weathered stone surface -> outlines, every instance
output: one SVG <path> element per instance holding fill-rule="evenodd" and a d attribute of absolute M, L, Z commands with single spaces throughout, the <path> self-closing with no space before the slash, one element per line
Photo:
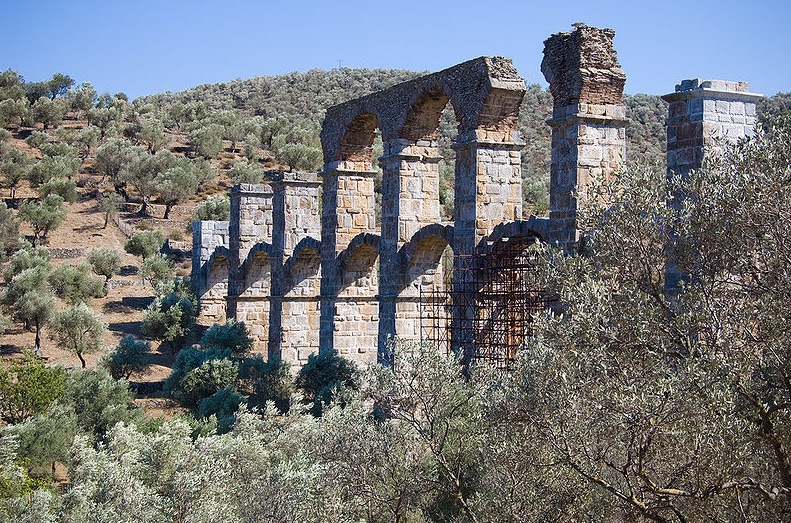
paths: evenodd
<path fill-rule="evenodd" d="M 561 32 L 553 35 L 544 42 L 544 57 L 540 69 L 549 83 L 556 109 L 578 104 L 584 102 L 601 106 L 621 104 L 623 88 L 626 77 L 617 60 L 617 54 L 613 48 L 612 41 L 615 34 L 614 30 L 577 25 L 573 32 Z M 586 111 L 579 111 L 596 114 L 596 110 Z"/>
<path fill-rule="evenodd" d="M 548 122 L 552 129 L 552 158 L 550 178 L 550 206 L 549 241 L 569 250 L 573 249 L 579 239 L 580 233 L 576 218 L 578 207 L 587 203 L 589 186 L 604 181 L 621 167 L 625 153 L 626 108 L 621 104 L 623 87 L 626 77 L 620 67 L 612 42 L 614 31 L 579 25 L 570 33 L 558 33 L 546 40 L 541 70 L 548 82 L 554 99 L 553 119 Z"/>
<path fill-rule="evenodd" d="M 454 293 L 475 292 L 473 277 L 482 255 L 509 241 L 537 238 L 573 249 L 579 238 L 577 207 L 587 202 L 590 184 L 605 181 L 622 166 L 625 150 L 626 108 L 620 103 L 625 78 L 612 45 L 613 30 L 579 26 L 571 32 L 555 34 L 546 41 L 542 68 L 554 98 L 550 184 L 550 217 L 522 219 L 521 143 L 517 128 L 518 111 L 526 87 L 507 58 L 479 58 L 328 109 L 321 136 L 324 155 L 323 173 L 276 173 L 266 185 L 237 185 L 232 191 L 232 216 L 229 222 L 202 222 L 193 227 L 193 276 L 199 284 L 202 314 L 211 322 L 233 317 L 248 324 L 258 350 L 300 366 L 314 352 L 332 349 L 360 364 L 385 359 L 389 341 L 395 336 L 410 341 L 449 332 L 452 348 L 463 353 L 473 344 L 474 309 L 455 299 L 451 308 L 440 308 L 428 323 L 424 315 L 427 296 L 442 290 L 451 277 Z M 705 155 L 715 153 L 720 142 L 752 134 L 757 96 L 747 91 L 747 83 L 697 79 L 684 81 L 668 97 L 668 168 L 679 170 L 699 166 Z M 438 129 L 440 114 L 450 102 L 460 125 L 455 148 L 454 222 L 440 222 Z M 372 146 L 377 129 L 381 134 L 385 153 L 377 160 L 382 169 L 381 229 L 376 226 Z M 442 263 L 447 249 L 453 250 L 453 267 Z"/>

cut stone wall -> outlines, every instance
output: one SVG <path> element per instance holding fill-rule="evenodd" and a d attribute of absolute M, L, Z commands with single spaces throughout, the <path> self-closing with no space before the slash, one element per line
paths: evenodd
<path fill-rule="evenodd" d="M 695 79 L 683 80 L 675 88 L 675 92 L 662 97 L 668 104 L 667 137 L 667 176 L 687 176 L 691 170 L 700 168 L 706 159 L 720 154 L 724 145 L 753 135 L 755 131 L 756 115 L 756 104 L 763 96 L 748 92 L 748 82 Z M 677 266 L 676 259 L 671 249 L 665 275 L 665 288 L 671 292 L 677 291 L 686 276 Z M 681 205 L 677 196 L 671 204 Z"/>
<path fill-rule="evenodd" d="M 548 122 L 552 129 L 552 157 L 550 177 L 550 211 L 549 240 L 569 251 L 575 248 L 581 234 L 577 218 L 578 208 L 587 204 L 590 186 L 605 182 L 610 175 L 620 169 L 625 155 L 626 108 L 622 104 L 622 91 L 626 77 L 620 67 L 612 42 L 614 31 L 578 25 L 572 33 L 563 32 L 554 35 L 545 41 L 544 56 L 541 69 L 550 86 L 554 101 L 553 118 Z"/>
<path fill-rule="evenodd" d="M 723 144 L 753 135 L 756 119 L 756 103 L 763 95 L 748 92 L 748 82 L 740 82 L 717 80 L 690 79 L 683 81 L 675 87 L 675 92 L 661 97 L 668 103 L 667 140 L 667 172 L 682 175 L 701 166 L 705 156 L 719 154 Z"/>
<path fill-rule="evenodd" d="M 321 134 L 324 170 L 317 174 L 275 174 L 269 184 L 236 186 L 232 191 L 231 222 L 203 222 L 194 226 L 193 274 L 201 290 L 201 309 L 206 318 L 220 318 L 227 296 L 227 316 L 246 323 L 255 337 L 257 350 L 300 366 L 313 352 L 334 350 L 357 363 L 389 360 L 387 350 L 393 337 L 419 341 L 429 330 L 449 332 L 450 348 L 465 358 L 483 353 L 475 348 L 475 288 L 482 256 L 504 245 L 526 245 L 535 240 L 553 242 L 572 252 L 580 239 L 578 210 L 590 200 L 590 187 L 608 180 L 624 160 L 626 112 L 621 100 L 625 77 L 612 44 L 614 31 L 578 25 L 573 31 L 555 34 L 546 40 L 542 68 L 553 96 L 550 217 L 522 220 L 521 143 L 517 123 L 525 86 L 509 59 L 482 57 L 327 109 Z M 670 103 L 668 125 L 668 170 L 682 174 L 697 166 L 705 155 L 716 153 L 722 139 L 731 140 L 752 134 L 757 97 L 743 83 L 696 80 L 683 82 L 666 100 Z M 454 222 L 440 222 L 438 130 L 441 113 L 450 103 L 458 123 L 455 151 Z M 450 277 L 453 291 L 452 307 L 433 310 L 430 324 L 423 324 L 427 297 L 443 288 Z M 381 229 L 376 227 L 373 162 L 383 167 Z M 373 142 L 379 132 L 385 149 L 380 159 L 372 158 Z M 442 260 L 449 247 L 453 253 L 453 273 L 446 276 Z"/>
<path fill-rule="evenodd" d="M 228 282 L 229 276 L 228 269 L 229 221 L 199 221 L 192 224 L 193 243 L 191 276 L 200 304 L 200 317 L 207 322 L 224 322 L 226 314 L 226 297 L 228 293 Z"/>

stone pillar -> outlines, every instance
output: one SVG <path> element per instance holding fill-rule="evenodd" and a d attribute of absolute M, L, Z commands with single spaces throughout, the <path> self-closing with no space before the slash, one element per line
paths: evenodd
<path fill-rule="evenodd" d="M 361 302 L 375 302 L 376 289 L 356 289 L 356 299 L 344 299 L 343 303 L 338 302 L 339 295 L 344 289 L 344 274 L 337 256 L 349 246 L 353 238 L 363 233 L 373 233 L 375 229 L 374 172 L 368 162 L 334 162 L 327 165 L 322 175 L 323 181 L 321 234 L 321 309 L 320 350 L 337 349 L 339 353 L 349 352 L 355 335 L 351 329 L 357 326 L 344 321 L 348 317 L 356 318 L 361 316 L 357 313 Z M 376 321 L 378 331 L 378 315 L 370 321 Z M 376 352 L 376 335 L 372 351 Z M 372 282 L 360 282 L 365 287 Z M 338 338 L 346 338 L 339 345 Z"/>
<path fill-rule="evenodd" d="M 262 184 L 238 184 L 231 189 L 230 255 L 229 265 L 228 318 L 245 323 L 254 339 L 254 350 L 258 352 L 267 350 L 269 331 L 269 322 L 272 260 L 267 252 L 263 251 L 253 259 L 248 261 L 249 254 L 257 244 L 273 244 L 273 193 L 270 186 Z"/>
<path fill-rule="evenodd" d="M 199 221 L 192 224 L 193 244 L 191 278 L 199 301 L 199 312 L 200 318 L 206 321 L 221 321 L 225 316 L 225 290 L 227 294 L 227 286 L 217 285 L 212 285 L 209 279 L 211 268 L 207 265 L 218 247 L 227 249 L 229 245 L 229 221 Z"/>
<path fill-rule="evenodd" d="M 667 166 L 668 174 L 687 175 L 690 170 L 700 168 L 705 157 L 720 153 L 722 144 L 754 135 L 756 104 L 762 95 L 748 92 L 748 82 L 739 82 L 716 80 L 690 79 L 685 81 L 675 87 L 675 92 L 661 97 L 668 103 L 667 140 Z"/>
<path fill-rule="evenodd" d="M 384 359 L 388 343 L 395 336 L 404 339 L 419 340 L 419 292 L 404 292 L 405 274 L 398 253 L 402 246 L 411 240 L 420 229 L 428 225 L 440 222 L 439 183 L 439 173 L 438 164 L 440 160 L 436 140 L 422 140 L 394 139 L 385 144 L 385 153 L 379 162 L 383 170 L 382 193 L 382 223 L 380 247 L 380 279 L 379 346 L 380 360 Z"/>
<path fill-rule="evenodd" d="M 612 46 L 614 31 L 579 25 L 574 31 L 557 33 L 546 40 L 541 70 L 548 82 L 554 99 L 553 118 L 548 122 L 552 129 L 552 150 L 550 180 L 550 212 L 549 241 L 571 251 L 581 236 L 576 217 L 580 206 L 588 202 L 588 189 L 594 184 L 603 182 L 622 165 L 625 152 L 626 111 L 622 103 L 622 93 L 626 77 L 618 62 L 616 53 Z"/>
<path fill-rule="evenodd" d="M 270 316 L 269 357 L 282 358 L 292 363 L 303 364 L 310 353 L 318 350 L 319 316 L 319 286 L 320 270 L 318 260 L 319 253 L 315 252 L 308 260 L 294 260 L 294 248 L 307 237 L 318 238 L 320 234 L 319 195 L 320 182 L 315 173 L 279 173 L 272 183 L 274 193 L 273 206 L 274 229 L 272 242 L 276 260 L 272 263 L 272 286 Z"/>
<path fill-rule="evenodd" d="M 504 222 L 520 220 L 522 213 L 521 178 L 521 150 L 523 146 L 516 131 L 505 134 L 478 130 L 466 136 L 460 136 L 453 147 L 456 153 L 455 195 L 454 208 L 455 217 L 453 247 L 454 252 L 453 299 L 451 346 L 454 352 L 468 356 L 474 355 L 475 286 L 478 267 L 477 249 L 481 241 L 492 233 L 494 227 Z"/>
<path fill-rule="evenodd" d="M 675 92 L 661 97 L 668 103 L 667 140 L 667 176 L 687 176 L 691 170 L 700 168 L 706 158 L 720 154 L 723 145 L 753 135 L 756 121 L 756 103 L 763 95 L 748 92 L 748 82 L 740 82 L 716 80 L 689 79 L 676 86 Z M 665 287 L 670 291 L 678 290 L 681 282 L 686 277 L 677 267 L 674 254 L 670 252 L 665 278 Z M 677 198 L 672 204 L 681 205 Z"/>

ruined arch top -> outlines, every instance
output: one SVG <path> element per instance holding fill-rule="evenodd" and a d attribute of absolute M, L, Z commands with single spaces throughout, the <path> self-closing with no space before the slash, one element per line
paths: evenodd
<path fill-rule="evenodd" d="M 509 59 L 501 57 L 480 57 L 432 74 L 396 85 L 388 89 L 328 108 L 321 134 L 325 165 L 342 161 L 371 162 L 371 150 L 376 128 L 380 129 L 384 141 L 399 139 L 417 140 L 431 137 L 439 122 L 439 115 L 448 101 L 452 104 L 459 124 L 459 139 L 463 141 L 479 139 L 514 143 L 520 104 L 525 92 L 525 84 Z"/>

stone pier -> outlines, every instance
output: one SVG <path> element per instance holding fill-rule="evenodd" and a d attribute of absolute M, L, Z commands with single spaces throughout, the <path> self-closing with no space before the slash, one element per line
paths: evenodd
<path fill-rule="evenodd" d="M 569 251 L 574 249 L 582 233 L 577 220 L 579 207 L 588 204 L 590 186 L 607 181 L 607 177 L 621 168 L 625 153 L 626 110 L 622 103 L 622 93 L 626 77 L 619 64 L 612 43 L 615 31 L 578 25 L 573 32 L 558 33 L 546 40 L 541 70 L 549 84 L 554 101 L 553 118 L 548 122 L 552 129 L 552 154 L 550 180 L 550 241 Z"/>

